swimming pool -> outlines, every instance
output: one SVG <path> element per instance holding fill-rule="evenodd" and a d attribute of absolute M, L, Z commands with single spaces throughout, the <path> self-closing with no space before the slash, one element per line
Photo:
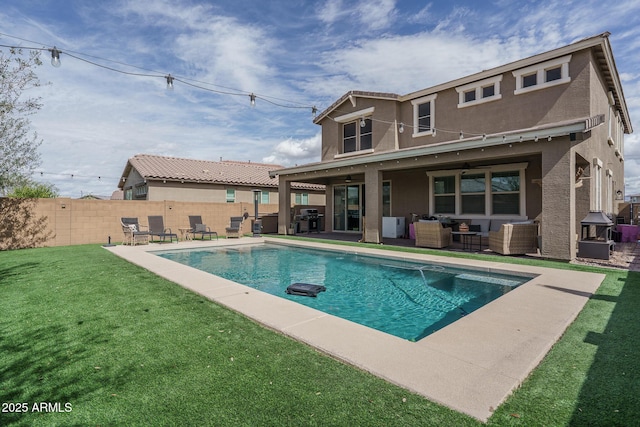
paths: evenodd
<path fill-rule="evenodd" d="M 417 341 L 457 320 L 530 280 L 532 276 L 511 275 L 389 258 L 382 258 L 355 253 L 303 248 L 276 244 L 265 243 L 255 245 L 158 252 L 159 256 L 202 270 L 251 287 L 408 340 Z M 286 294 L 285 289 L 293 283 L 307 283 L 325 286 L 327 290 L 314 298 Z"/>

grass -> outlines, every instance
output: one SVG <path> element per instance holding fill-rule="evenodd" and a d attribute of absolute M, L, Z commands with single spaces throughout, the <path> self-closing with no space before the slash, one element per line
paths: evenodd
<path fill-rule="evenodd" d="M 481 425 L 477 421 L 330 358 L 213 303 L 118 258 L 98 246 L 92 245 L 0 252 L 0 403 L 28 403 L 28 413 L 0 413 L 0 425 L 92 425 L 355 426 Z M 534 260 L 526 263 L 607 273 L 605 281 L 571 327 L 524 384 L 495 412 L 488 424 L 498 426 L 518 425 L 625 426 L 637 424 L 640 419 L 640 323 L 636 314 L 640 301 L 640 274 Z M 33 412 L 34 402 L 60 403 L 60 412 Z M 64 412 L 65 403 L 71 403 L 71 412 Z M 499 258 L 518 264 L 519 259 Z"/>

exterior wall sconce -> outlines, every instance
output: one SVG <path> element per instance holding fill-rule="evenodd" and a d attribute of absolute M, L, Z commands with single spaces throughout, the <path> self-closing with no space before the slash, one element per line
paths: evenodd
<path fill-rule="evenodd" d="M 347 175 L 345 179 L 345 182 L 348 183 L 352 182 L 352 178 L 351 175 Z"/>
<path fill-rule="evenodd" d="M 620 190 L 619 189 L 616 193 L 616 200 L 623 200 L 623 192 Z"/>

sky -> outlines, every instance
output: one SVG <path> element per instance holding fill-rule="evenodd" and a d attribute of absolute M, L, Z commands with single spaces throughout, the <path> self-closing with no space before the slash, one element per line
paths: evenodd
<path fill-rule="evenodd" d="M 406 94 L 562 46 L 607 31 L 611 33 L 610 40 L 632 122 L 638 132 L 625 137 L 625 194 L 640 194 L 640 1 L 622 0 L 608 4 L 593 0 L 496 0 L 492 1 L 332 0 L 232 0 L 205 1 L 199 0 L 25 0 L 6 2 L 0 10 L 0 45 L 60 49 L 60 68 L 50 66 L 50 52 L 42 51 L 43 65 L 35 69 L 44 86 L 28 93 L 42 98 L 43 108 L 29 120 L 42 143 L 39 149 L 42 160 L 33 178 L 56 186 L 61 196 L 77 198 L 88 194 L 109 196 L 116 188 L 128 158 L 141 153 L 218 161 L 222 159 L 294 166 L 320 160 L 321 128 L 313 123 L 312 106 L 321 112 L 349 90 Z M 167 74 L 176 78 L 172 92 L 166 89 Z M 251 93 L 256 95 L 255 107 L 250 104 Z"/>

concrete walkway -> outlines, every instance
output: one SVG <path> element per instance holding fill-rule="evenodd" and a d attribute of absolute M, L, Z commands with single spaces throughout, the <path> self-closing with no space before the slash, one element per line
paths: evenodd
<path fill-rule="evenodd" d="M 569 326 L 604 279 L 605 275 L 473 260 L 457 260 L 445 257 L 385 251 L 381 249 L 355 248 L 311 242 L 296 242 L 265 238 L 243 238 L 236 240 L 223 240 L 212 242 L 185 242 L 177 244 L 149 245 L 135 247 L 115 246 L 110 251 L 169 280 L 243 314 L 268 327 L 306 343 L 328 354 L 434 401 L 483 421 L 487 420 L 493 412 L 532 371 Z M 337 250 L 449 265 L 457 265 L 489 271 L 516 272 L 538 275 L 532 280 L 456 322 L 417 342 L 411 342 L 230 281 L 156 256 L 153 251 L 229 245 L 257 244 L 266 241 L 276 243 Z"/>

